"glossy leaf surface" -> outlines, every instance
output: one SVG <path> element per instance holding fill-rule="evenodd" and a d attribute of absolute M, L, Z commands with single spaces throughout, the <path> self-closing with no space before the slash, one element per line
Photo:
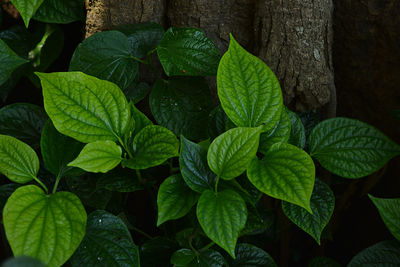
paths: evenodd
<path fill-rule="evenodd" d="M 290 137 L 288 141 L 291 144 L 303 149 L 305 147 L 306 141 L 306 137 L 305 128 L 300 117 L 295 113 L 289 110 L 289 109 L 285 109 L 288 114 L 291 122 L 291 130 Z"/>
<path fill-rule="evenodd" d="M 51 23 L 57 23 L 64 24 L 69 23 L 75 21 L 82 20 L 84 17 L 84 0 L 70 0 L 66 1 L 62 0 L 44 0 L 44 1 L 35 14 L 34 19 L 44 22 Z"/>
<path fill-rule="evenodd" d="M 30 20 L 40 6 L 43 2 L 43 0 L 10 0 L 11 2 L 16 8 L 20 14 L 23 20 L 26 27 L 27 29 L 29 24 Z"/>
<path fill-rule="evenodd" d="M 385 198 L 378 198 L 371 195 L 369 195 L 369 197 L 374 204 L 378 210 L 380 215 L 386 226 L 396 239 L 400 241 L 400 198 L 391 198 L 393 199 Z"/>
<path fill-rule="evenodd" d="M 45 110 L 53 122 L 56 129 L 61 133 L 71 137 L 81 142 L 87 143 L 102 140 L 117 140 L 118 137 L 122 137 L 127 127 L 129 120 L 130 112 L 127 101 L 121 90 L 114 84 L 110 82 L 98 79 L 80 72 L 63 72 L 47 74 L 43 73 L 37 73 L 42 83 Z"/>
<path fill-rule="evenodd" d="M 377 129 L 367 124 L 357 120 L 346 118 L 332 118 L 324 121 L 318 124 L 311 132 L 309 138 L 310 155 L 317 159 L 323 167 L 333 173 L 346 178 L 359 178 L 371 174 L 379 169 L 389 160 L 395 156 L 400 154 L 400 147 Z"/>
<path fill-rule="evenodd" d="M 79 245 L 85 233 L 86 219 L 86 212 L 78 197 L 69 192 L 58 192 L 51 195 L 47 195 L 38 187 L 34 185 L 28 185 L 19 188 L 14 192 L 8 200 L 4 208 L 3 218 L 6 235 L 15 256 L 26 255 L 40 260 L 48 266 L 60 266 L 67 261 Z"/>
<path fill-rule="evenodd" d="M 28 61 L 20 57 L 10 48 L 8 46 L 1 38 L 0 41 L 0 85 L 4 84 L 10 77 L 12 73 L 15 69 Z"/>
<path fill-rule="evenodd" d="M 375 267 L 388 266 L 392 267 L 400 265 L 400 242 L 396 240 L 392 240 L 390 241 L 383 241 L 376 244 L 363 250 L 354 257 L 347 266 L 350 267 Z"/>
<path fill-rule="evenodd" d="M 261 249 L 251 244 L 242 243 L 237 245 L 236 250 L 236 260 L 231 260 L 229 266 L 234 267 L 277 267 L 277 265 L 273 259 L 268 253 Z"/>
<path fill-rule="evenodd" d="M 198 254 L 191 250 L 183 248 L 177 251 L 172 255 L 171 260 L 171 264 L 177 267 L 222 267 L 226 263 L 224 258 L 219 252 L 209 249 Z"/>
<path fill-rule="evenodd" d="M 310 200 L 314 185 L 315 177 L 315 166 L 310 156 L 302 150 L 292 145 L 283 143 L 273 145 L 267 152 L 261 161 L 254 157 L 247 171 L 247 175 L 249 179 L 255 187 L 264 193 L 270 196 L 287 201 L 300 206 L 311 212 Z"/>

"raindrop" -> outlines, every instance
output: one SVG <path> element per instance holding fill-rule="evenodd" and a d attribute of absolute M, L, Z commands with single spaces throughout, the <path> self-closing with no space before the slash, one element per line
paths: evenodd
<path fill-rule="evenodd" d="M 100 261 L 102 260 L 102 257 L 97 257 L 97 260 Z"/>
<path fill-rule="evenodd" d="M 99 219 L 99 223 L 103 222 L 102 221 L 102 219 Z"/>

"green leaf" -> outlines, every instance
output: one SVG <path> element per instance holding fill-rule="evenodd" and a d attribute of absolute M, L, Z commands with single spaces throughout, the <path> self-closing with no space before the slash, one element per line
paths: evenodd
<path fill-rule="evenodd" d="M 379 169 L 389 160 L 395 156 L 400 154 L 400 147 L 378 130 L 372 126 L 354 119 L 344 118 L 332 118 L 324 121 L 318 124 L 311 132 L 309 138 L 310 155 L 317 159 L 323 167 L 333 173 L 346 178 L 359 178 L 371 174 Z"/>
<path fill-rule="evenodd" d="M 12 181 L 23 184 L 28 182 L 35 178 L 39 170 L 39 160 L 34 150 L 29 146 L 23 142 L 13 137 L 5 135 L 0 135 L 0 173 L 4 174 L 6 177 Z"/>
<path fill-rule="evenodd" d="M 169 220 L 174 220 L 182 217 L 186 215 L 197 201 L 199 197 L 199 195 L 188 188 L 183 179 L 181 175 L 173 175 L 163 181 L 159 188 L 157 197 L 158 215 L 157 226 Z"/>
<path fill-rule="evenodd" d="M 117 168 L 101 176 L 97 181 L 97 188 L 104 188 L 110 191 L 125 192 L 132 192 L 144 189 L 143 184 L 140 184 L 135 172 L 129 169 L 125 168 L 125 169 L 121 168 Z"/>
<path fill-rule="evenodd" d="M 135 137 L 133 141 L 133 147 L 134 157 L 127 161 L 122 162 L 123 166 L 134 169 L 147 169 L 147 168 L 159 165 L 164 162 L 168 159 L 172 157 L 178 156 L 179 145 L 179 141 L 173 133 L 167 129 L 163 127 L 155 125 L 151 125 L 142 129 Z"/>
<path fill-rule="evenodd" d="M 80 71 L 98 78 L 110 81 L 118 85 L 122 89 L 124 89 L 133 82 L 138 71 L 138 63 L 132 59 L 130 52 L 130 44 L 128 39 L 123 33 L 116 31 L 107 31 L 93 34 L 93 35 L 83 41 L 76 49 L 71 60 L 69 70 L 72 71 Z"/>
<path fill-rule="evenodd" d="M 67 164 L 77 157 L 79 153 L 83 148 L 83 144 L 73 139 L 61 134 L 56 130 L 54 126 L 50 120 L 48 120 L 43 129 L 40 143 L 42 156 L 46 169 L 56 176 L 69 176 L 73 175 L 80 174 L 81 170 L 67 166 Z"/>
<path fill-rule="evenodd" d="M 15 69 L 28 61 L 18 56 L 13 50 L 9 48 L 5 42 L 1 39 L 0 40 L 0 85 L 4 84 L 10 77 L 13 72 Z"/>
<path fill-rule="evenodd" d="M 217 80 L 218 94 L 222 107 L 229 118 L 238 126 L 256 127 L 265 124 L 265 130 L 270 130 L 279 122 L 283 108 L 283 98 L 279 82 L 276 77 L 266 64 L 258 58 L 249 53 L 236 42 L 232 35 L 229 35 L 231 39 L 228 50 L 223 56 L 218 68 Z"/>
<path fill-rule="evenodd" d="M 165 266 L 169 266 L 170 260 L 171 255 L 179 248 L 175 242 L 171 240 L 164 237 L 156 237 L 147 241 L 141 246 L 140 251 L 141 267 L 152 267 Z M 157 255 L 157 257 L 154 256 Z"/>
<path fill-rule="evenodd" d="M 247 175 L 252 184 L 258 189 L 269 196 L 287 201 L 300 206 L 304 208 L 311 213 L 310 199 L 312 194 L 315 178 L 315 166 L 310 156 L 302 150 L 290 144 L 280 143 L 272 146 L 267 152 L 261 161 L 254 157 L 247 171 Z"/>
<path fill-rule="evenodd" d="M 11 2 L 16 8 L 19 12 L 23 20 L 26 27 L 27 29 L 29 25 L 29 22 L 32 17 L 43 2 L 43 0 L 10 0 Z"/>
<path fill-rule="evenodd" d="M 32 104 L 26 103 L 14 103 L 16 104 L 7 105 L 0 109 L 0 134 L 9 135 L 14 137 L 30 145 L 35 149 L 39 147 L 42 129 L 45 123 L 48 118 L 46 114 L 42 108 L 38 106 Z"/>
<path fill-rule="evenodd" d="M 41 39 L 44 32 L 45 27 L 40 25 L 37 30 L 32 33 L 22 25 L 14 25 L 0 32 L 0 38 L 19 56 L 24 59 L 28 60 L 29 52 L 34 49 L 37 44 Z"/>
<path fill-rule="evenodd" d="M 139 102 L 144 99 L 151 90 L 151 88 L 147 83 L 143 82 L 138 83 L 134 82 L 126 88 L 124 89 L 124 93 L 127 99 L 135 104 Z"/>
<path fill-rule="evenodd" d="M 45 110 L 53 122 L 56 129 L 61 133 L 71 137 L 81 142 L 87 143 L 102 140 L 116 140 L 122 137 L 128 125 L 130 114 L 127 100 L 120 89 L 115 84 L 78 72 L 61 72 L 48 74 L 42 73 L 36 73 L 41 80 L 43 92 Z"/>
<path fill-rule="evenodd" d="M 140 58 L 145 57 L 148 53 L 156 48 L 160 42 L 164 34 L 164 30 L 161 25 L 153 22 L 146 22 L 142 23 L 132 24 L 119 25 L 114 29 L 125 34 L 130 42 L 131 48 L 131 52 L 135 57 Z"/>
<path fill-rule="evenodd" d="M 171 130 L 177 135 L 183 135 L 190 139 L 197 140 L 201 140 L 208 137 L 207 132 L 209 113 L 211 109 L 211 96 L 209 88 L 203 78 L 176 77 L 166 81 L 160 79 L 155 83 L 150 96 L 150 105 L 152 113 L 157 123 Z"/>
<path fill-rule="evenodd" d="M 286 142 L 288 141 L 291 133 L 291 121 L 288 114 L 284 109 L 281 114 L 281 117 L 276 126 L 272 129 L 267 132 L 261 134 L 260 137 L 260 142 L 258 150 L 262 153 L 265 154 L 273 144 L 277 143 Z"/>
<path fill-rule="evenodd" d="M 253 235 L 258 235 L 263 233 L 267 231 L 273 224 L 275 220 L 274 214 L 270 211 L 264 210 L 259 211 L 255 206 L 249 205 L 248 207 L 247 205 L 248 215 L 245 227 L 240 233 L 240 236 Z"/>
<path fill-rule="evenodd" d="M 291 123 L 291 130 L 290 137 L 288 141 L 291 144 L 303 149 L 305 147 L 306 141 L 306 137 L 305 128 L 300 118 L 297 114 L 293 112 L 288 109 L 286 109 L 287 112 L 289 116 Z"/>
<path fill-rule="evenodd" d="M 147 126 L 152 125 L 153 125 L 152 121 L 144 114 L 138 109 L 136 108 L 132 102 L 130 102 L 131 114 L 132 118 L 134 119 L 135 123 L 134 131 L 132 132 L 131 136 L 136 136 L 141 130 Z"/>
<path fill-rule="evenodd" d="M 187 139 L 183 136 L 181 136 L 181 149 L 179 159 L 180 169 L 184 180 L 189 187 L 196 192 L 201 193 L 205 190 L 213 190 L 215 182 L 217 177 L 210 169 L 207 162 L 207 149 Z"/>
<path fill-rule="evenodd" d="M 206 235 L 213 241 L 228 252 L 235 259 L 235 247 L 240 231 L 244 228 L 247 218 L 247 209 L 244 200 L 235 192 L 231 190 L 226 190 L 215 193 L 209 190 L 205 190 L 202 194 L 198 202 L 197 209 L 197 217 L 202 228 Z"/>
<path fill-rule="evenodd" d="M 283 201 L 282 204 L 282 208 L 285 215 L 295 224 L 314 238 L 319 245 L 322 231 L 328 223 L 333 213 L 335 202 L 335 198 L 333 193 L 328 185 L 318 179 L 316 179 L 313 192 L 311 198 L 311 206 L 312 214 L 303 208 L 293 204 Z"/>
<path fill-rule="evenodd" d="M 235 267 L 276 267 L 278 266 L 273 259 L 268 253 L 261 249 L 251 244 L 242 243 L 237 245 L 236 250 L 236 259 L 230 261 L 230 265 L 228 266 Z"/>
<path fill-rule="evenodd" d="M 209 114 L 208 130 L 209 138 L 214 139 L 223 133 L 227 130 L 225 126 L 228 119 L 225 113 L 220 105 L 219 105 L 211 111 L 210 116 Z"/>
<path fill-rule="evenodd" d="M 346 267 L 380 267 L 385 266 L 389 267 L 394 266 L 400 266 L 400 242 L 396 240 L 390 241 L 383 241 L 365 249 L 356 255 L 350 262 Z"/>
<path fill-rule="evenodd" d="M 19 257 L 7 259 L 1 266 L 4 267 L 45 267 L 45 265 L 40 261 L 36 259 L 29 257 L 25 256 L 21 256 Z"/>
<path fill-rule="evenodd" d="M 77 167 L 89 172 L 100 172 L 105 173 L 116 167 L 120 163 L 122 159 L 122 148 L 114 142 L 105 140 L 107 141 L 98 141 L 86 144 L 76 159 L 69 163 L 68 166 Z"/>
<path fill-rule="evenodd" d="M 253 128 L 240 127 L 229 130 L 218 137 L 210 144 L 207 157 L 209 165 L 212 171 L 222 178 L 228 180 L 235 178 L 245 171 L 253 158 L 256 154 L 259 143 L 260 134 L 262 130 L 262 127 Z"/>
<path fill-rule="evenodd" d="M 67 0 L 69 1 L 61 0 L 44 0 L 43 4 L 39 8 L 33 17 L 36 20 L 48 23 L 52 23 L 65 24 L 75 21 L 84 20 L 84 0 Z"/>
<path fill-rule="evenodd" d="M 371 200 L 374 204 L 378 210 L 380 215 L 386 226 L 395 238 L 400 241 L 400 198 L 396 198 L 390 199 L 386 198 L 378 198 L 371 195 L 368 195 Z"/>
<path fill-rule="evenodd" d="M 15 256 L 26 255 L 40 260 L 48 266 L 60 266 L 67 261 L 79 245 L 85 233 L 85 228 L 87 216 L 85 210 L 78 197 L 69 192 L 58 192 L 51 195 L 47 195 L 38 187 L 34 185 L 29 185 L 18 188 L 8 200 L 4 209 L 3 218 L 6 235 Z"/>
<path fill-rule="evenodd" d="M 21 185 L 12 183 L 10 184 L 4 184 L 0 186 L 0 214 L 2 213 L 4 206 L 7 200 L 11 195 L 19 186 Z"/>
<path fill-rule="evenodd" d="M 217 70 L 220 57 L 219 53 L 212 41 L 200 30 L 195 28 L 179 28 L 171 27 L 165 33 L 157 49 L 158 56 L 166 74 L 169 76 L 181 76 L 185 75 L 192 76 L 212 76 L 216 75 Z"/>
<path fill-rule="evenodd" d="M 225 266 L 226 262 L 222 255 L 218 252 L 210 249 L 201 252 L 197 254 L 193 251 L 189 249 L 184 248 L 177 251 L 172 255 L 171 260 L 171 264 L 174 264 L 175 267 L 220 267 Z"/>
<path fill-rule="evenodd" d="M 70 260 L 72 266 L 140 266 L 138 247 L 134 243 L 127 227 L 120 218 L 102 210 L 98 210 L 91 213 L 88 217 L 86 232 L 86 234 L 82 242 Z"/>

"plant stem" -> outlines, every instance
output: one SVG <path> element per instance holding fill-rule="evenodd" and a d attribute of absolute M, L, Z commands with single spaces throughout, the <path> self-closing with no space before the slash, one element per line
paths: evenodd
<path fill-rule="evenodd" d="M 144 64 L 148 64 L 148 62 L 139 58 L 136 57 L 132 55 L 129 56 L 136 61 L 137 61 Z"/>
<path fill-rule="evenodd" d="M 52 192 L 53 194 L 56 193 L 57 188 L 60 180 L 61 180 L 62 176 L 61 174 L 62 172 L 60 171 L 57 176 L 56 179 L 55 184 L 54 184 Z"/>
<path fill-rule="evenodd" d="M 139 229 L 132 225 L 131 224 L 130 228 L 135 231 L 139 233 L 149 239 L 150 239 L 154 238 L 145 232 Z"/>
<path fill-rule="evenodd" d="M 124 149 L 128 154 L 129 157 L 132 158 L 133 158 L 133 156 L 129 149 L 127 144 L 125 143 L 127 142 L 122 141 L 122 139 L 118 136 L 117 135 L 118 141 Z"/>
<path fill-rule="evenodd" d="M 37 177 L 33 176 L 32 176 L 35 181 L 45 190 L 46 194 L 48 194 L 48 189 L 45 184 L 40 181 Z"/>
<path fill-rule="evenodd" d="M 205 246 L 198 251 L 202 252 L 210 248 L 215 245 L 215 242 L 211 242 Z"/>
<path fill-rule="evenodd" d="M 215 184 L 215 193 L 219 192 L 218 191 L 218 185 L 220 178 L 220 176 L 218 176 Z"/>

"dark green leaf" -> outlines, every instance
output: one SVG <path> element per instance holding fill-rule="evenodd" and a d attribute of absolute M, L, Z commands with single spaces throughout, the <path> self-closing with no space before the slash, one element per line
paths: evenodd
<path fill-rule="evenodd" d="M 287 112 L 289 116 L 291 123 L 291 130 L 290 137 L 288 141 L 291 144 L 303 149 L 305 147 L 306 139 L 306 135 L 304 126 L 301 119 L 300 118 L 297 114 L 293 112 L 288 109 L 286 109 Z"/>
<path fill-rule="evenodd" d="M 276 267 L 278 266 L 273 259 L 268 253 L 261 249 L 251 244 L 242 243 L 237 245 L 236 250 L 236 259 L 230 261 L 230 265 L 228 266 L 235 267 Z"/>
<path fill-rule="evenodd" d="M 10 77 L 13 71 L 19 66 L 20 66 L 28 61 L 18 56 L 13 50 L 9 48 L 5 42 L 1 39 L 0 40 L 0 85 L 4 84 Z"/>
<path fill-rule="evenodd" d="M 76 49 L 71 60 L 69 70 L 72 71 L 80 71 L 93 76 L 110 81 L 118 85 L 122 89 L 124 89 L 133 82 L 138 71 L 138 63 L 132 59 L 130 52 L 130 44 L 128 39 L 123 33 L 116 31 L 107 31 L 93 34 L 93 35 L 83 41 Z"/>
<path fill-rule="evenodd" d="M 74 254 L 70 261 L 72 266 L 140 266 L 139 254 L 138 247 L 134 244 L 129 231 L 127 227 L 120 218 L 102 210 L 99 210 L 92 213 L 88 216 L 86 234 L 81 244 Z"/>
<path fill-rule="evenodd" d="M 200 30 L 195 28 L 179 28 L 171 27 L 165 33 L 157 49 L 158 56 L 166 74 L 169 76 L 181 76 L 185 75 L 192 76 L 212 76 L 216 75 L 217 70 L 220 57 L 219 53 L 212 41 Z"/>
<path fill-rule="evenodd" d="M 171 258 L 171 264 L 174 264 L 175 267 L 221 267 L 225 265 L 225 260 L 219 252 L 209 249 L 198 254 L 197 254 L 191 250 L 187 249 L 180 249 L 173 254 Z"/>
<path fill-rule="evenodd" d="M 166 127 L 172 131 L 177 135 L 183 135 L 190 139 L 197 140 L 201 140 L 207 138 L 208 117 L 211 106 L 211 100 L 210 91 L 203 78 L 192 78 L 180 77 L 178 78 L 172 78 L 167 81 L 158 79 L 152 90 L 150 97 L 150 105 L 153 116 L 159 124 Z"/>
<path fill-rule="evenodd" d="M 45 267 L 45 265 L 40 261 L 36 259 L 26 256 L 19 256 L 21 257 L 12 258 L 5 261 L 1 266 L 4 267 Z"/>
<path fill-rule="evenodd" d="M 383 241 L 365 249 L 356 255 L 350 262 L 346 267 L 393 267 L 400 266 L 400 242 L 396 240 L 397 241 Z"/>
<path fill-rule="evenodd" d="M 396 198 L 390 199 L 386 198 L 378 198 L 371 195 L 369 195 L 369 197 L 374 204 L 378 210 L 380 215 L 386 226 L 396 239 L 400 241 L 400 198 Z"/>
<path fill-rule="evenodd" d="M 212 110 L 209 116 L 208 130 L 209 138 L 214 139 L 226 131 L 226 127 L 225 126 L 228 119 L 225 113 L 220 105 L 218 106 Z"/>
<path fill-rule="evenodd" d="M 24 26 L 20 25 L 15 25 L 5 30 L 0 32 L 0 37 L 16 54 L 25 59 L 28 59 L 28 55 L 31 50 L 33 50 L 42 37 L 44 31 L 44 27 L 40 27 L 36 32 L 32 33 L 27 30 Z"/>
<path fill-rule="evenodd" d="M 245 203 L 241 196 L 234 191 L 230 190 L 226 190 L 216 193 L 210 190 L 206 190 L 202 194 L 198 202 L 197 209 L 197 217 L 202 228 L 206 235 L 213 241 L 228 252 L 235 259 L 235 247 L 240 231 L 244 228 L 247 218 L 247 211 Z"/>
<path fill-rule="evenodd" d="M 139 182 L 135 172 L 129 169 L 117 168 L 101 176 L 97 181 L 97 188 L 104 188 L 111 191 L 124 192 L 132 192 L 144 189 L 144 186 Z"/>
<path fill-rule="evenodd" d="M 310 155 L 317 159 L 321 164 L 325 168 L 331 172 L 346 178 L 359 178 L 371 174 L 379 169 L 389 160 L 395 156 L 400 154 L 400 147 L 378 130 L 372 126 L 357 120 L 346 118 L 332 118 L 324 121 L 318 124 L 312 131 L 309 137 Z"/>
<path fill-rule="evenodd" d="M 263 233 L 269 229 L 272 225 L 274 221 L 274 218 L 273 213 L 268 211 L 264 210 L 263 209 L 261 213 L 256 207 L 249 205 L 247 207 L 248 213 L 248 217 L 246 223 L 245 228 L 241 231 L 240 236 L 253 235 L 257 235 Z"/>
<path fill-rule="evenodd" d="M 335 198 L 333 193 L 330 189 L 328 185 L 318 179 L 316 179 L 313 192 L 311 198 L 311 205 L 312 215 L 308 211 L 301 207 L 288 202 L 282 201 L 282 208 L 286 216 L 294 223 L 303 230 L 312 236 L 317 242 L 320 246 L 320 240 L 322 231 L 328 223 L 333 213 L 335 202 Z"/>
<path fill-rule="evenodd" d="M 64 24 L 84 19 L 84 0 L 67 0 L 69 1 L 61 0 L 44 0 L 44 1 L 35 14 L 33 18 L 36 20 L 49 23 L 55 23 Z"/>
<path fill-rule="evenodd" d="M 128 101 L 132 101 L 135 104 L 139 102 L 144 99 L 151 90 L 151 88 L 147 83 L 143 82 L 137 83 L 134 82 L 130 85 L 125 89 L 124 88 L 124 93 L 128 100 Z"/>
<path fill-rule="evenodd" d="M 169 239 L 162 237 L 156 237 L 149 240 L 142 245 L 140 249 L 141 267 L 154 267 L 169 266 L 170 258 L 174 252 L 178 248 L 177 244 Z"/>
<path fill-rule="evenodd" d="M 152 125 L 153 125 L 152 121 L 144 114 L 134 106 L 132 102 L 130 102 L 131 114 L 132 118 L 134 119 L 135 123 L 134 131 L 131 133 L 131 137 L 133 137 L 137 135 L 141 130 L 147 126 Z"/>
<path fill-rule="evenodd" d="M 25 24 L 26 28 L 28 28 L 29 22 L 32 17 L 43 2 L 43 0 L 10 0 L 11 2 L 16 8 L 19 12 Z"/>

